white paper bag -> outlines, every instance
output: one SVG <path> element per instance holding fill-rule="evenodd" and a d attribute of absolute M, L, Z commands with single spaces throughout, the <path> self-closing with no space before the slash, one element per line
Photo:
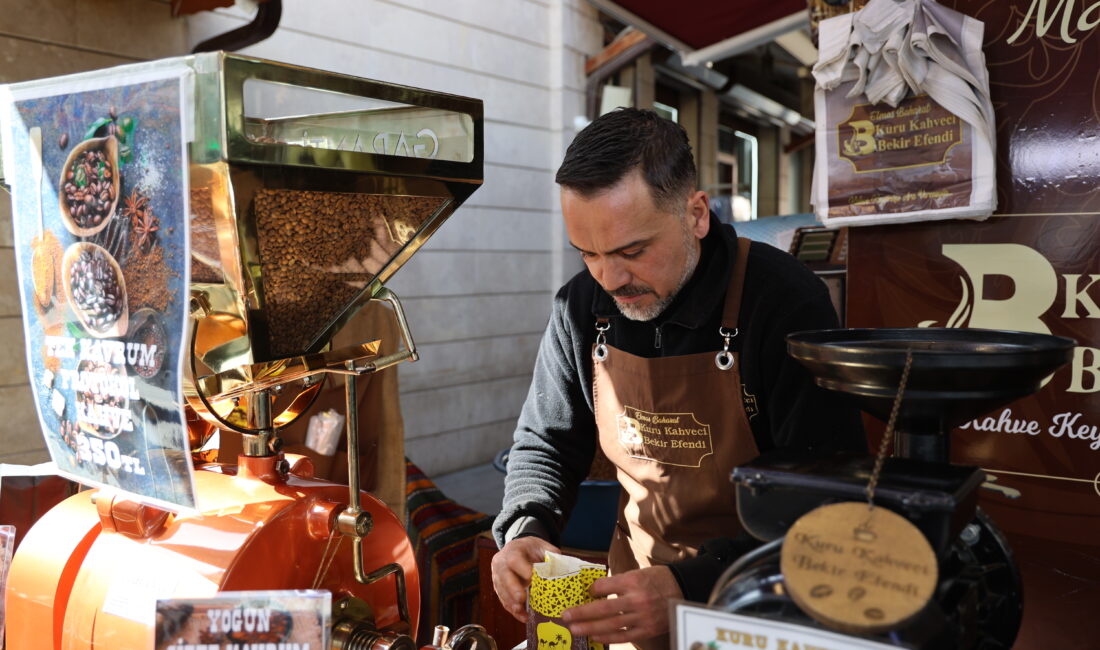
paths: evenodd
<path fill-rule="evenodd" d="M 815 68 L 816 155 L 813 201 L 819 221 L 830 226 L 855 226 L 954 218 L 985 219 L 996 207 L 995 174 L 995 122 L 988 89 L 989 81 L 981 48 L 984 23 L 929 0 L 871 0 L 861 11 L 822 21 L 820 28 L 821 57 Z"/>

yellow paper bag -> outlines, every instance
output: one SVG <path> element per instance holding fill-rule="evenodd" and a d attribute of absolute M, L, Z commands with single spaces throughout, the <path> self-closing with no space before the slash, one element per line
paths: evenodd
<path fill-rule="evenodd" d="M 607 566 L 583 561 L 578 558 L 547 552 L 543 563 L 535 563 L 528 595 L 527 650 L 604 650 L 604 644 L 592 642 L 586 637 L 574 638 L 560 618 L 564 610 L 595 600 L 588 591 L 596 579 L 607 576 Z"/>

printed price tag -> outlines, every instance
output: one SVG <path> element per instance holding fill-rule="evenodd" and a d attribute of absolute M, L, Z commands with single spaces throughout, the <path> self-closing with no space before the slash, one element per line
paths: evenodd
<path fill-rule="evenodd" d="M 673 618 L 675 650 L 734 650 L 747 647 L 762 650 L 886 650 L 897 647 L 855 637 L 847 636 L 790 623 L 733 614 L 686 603 L 677 603 Z"/>

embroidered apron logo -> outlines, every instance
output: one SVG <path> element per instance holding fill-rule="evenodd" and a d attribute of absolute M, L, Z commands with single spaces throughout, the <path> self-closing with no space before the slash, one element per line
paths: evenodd
<path fill-rule="evenodd" d="M 744 409 L 747 417 L 751 421 L 752 418 L 759 414 L 759 406 L 756 396 L 748 391 L 744 384 L 741 384 Z"/>
<path fill-rule="evenodd" d="M 687 467 L 699 467 L 704 457 L 714 454 L 710 425 L 698 422 L 693 413 L 651 413 L 624 405 L 624 411 L 616 417 L 619 443 L 631 457 L 654 461 L 665 464 Z"/>

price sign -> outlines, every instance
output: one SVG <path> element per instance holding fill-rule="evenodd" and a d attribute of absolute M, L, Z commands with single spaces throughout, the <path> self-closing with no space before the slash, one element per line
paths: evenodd
<path fill-rule="evenodd" d="M 676 606 L 673 618 L 675 650 L 735 650 L 743 648 L 752 648 L 763 650 L 897 650 L 894 646 L 790 623 L 729 613 L 680 602 Z"/>

